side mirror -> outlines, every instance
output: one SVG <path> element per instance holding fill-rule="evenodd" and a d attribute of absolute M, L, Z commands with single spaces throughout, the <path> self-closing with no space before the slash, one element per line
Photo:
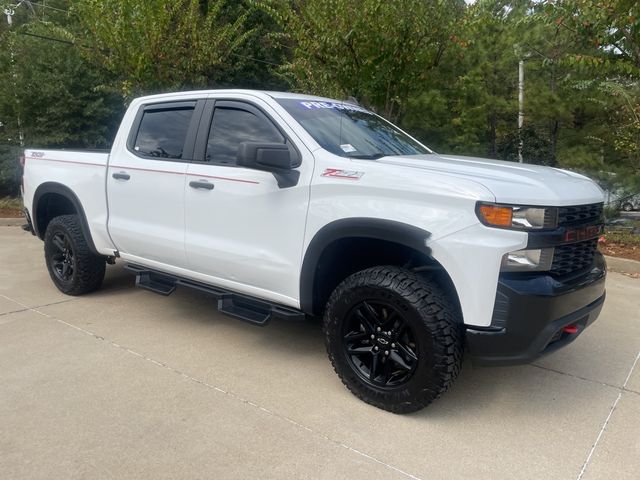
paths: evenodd
<path fill-rule="evenodd" d="M 292 167 L 291 154 L 289 148 L 286 144 L 272 143 L 264 143 L 242 142 L 239 147 L 237 158 L 237 164 L 244 167 L 265 170 L 290 170 Z"/>
<path fill-rule="evenodd" d="M 285 188 L 293 186 L 297 184 L 300 174 L 297 170 L 293 170 L 294 163 L 289 146 L 285 144 L 273 143 L 242 142 L 239 147 L 237 157 L 237 165 L 243 167 L 269 171 L 272 172 L 277 181 L 280 188 Z"/>

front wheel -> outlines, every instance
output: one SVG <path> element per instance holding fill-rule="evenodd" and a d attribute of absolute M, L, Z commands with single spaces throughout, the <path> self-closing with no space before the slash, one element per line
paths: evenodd
<path fill-rule="evenodd" d="M 456 318 L 455 310 L 448 297 L 435 282 L 423 278 L 412 272 L 393 266 L 373 267 L 356 273 L 342 282 L 332 294 L 326 308 L 324 323 L 327 350 L 335 370 L 347 388 L 362 400 L 375 406 L 396 413 L 408 413 L 424 408 L 448 389 L 457 376 L 461 367 L 463 352 L 463 337 L 460 319 Z"/>
<path fill-rule="evenodd" d="M 622 208 L 625 212 L 629 212 L 633 210 L 633 205 L 629 203 L 625 203 Z"/>
<path fill-rule="evenodd" d="M 104 278 L 106 266 L 105 258 L 92 252 L 80 226 L 80 221 L 78 215 L 62 215 L 52 219 L 47 227 L 44 240 L 45 259 L 50 276 L 53 282 L 59 290 L 68 295 L 79 295 L 91 292 L 99 288 Z"/>

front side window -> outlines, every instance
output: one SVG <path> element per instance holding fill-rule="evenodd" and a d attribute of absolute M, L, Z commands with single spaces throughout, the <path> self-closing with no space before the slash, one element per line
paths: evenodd
<path fill-rule="evenodd" d="M 144 111 L 134 144 L 134 150 L 144 156 L 171 159 L 182 159 L 184 145 L 194 108 L 189 106 L 181 108 L 151 109 Z"/>
<path fill-rule="evenodd" d="M 242 142 L 285 143 L 285 139 L 268 119 L 241 108 L 216 107 L 214 113 L 207 144 L 206 160 L 213 163 L 228 165 L 235 165 L 239 148 Z"/>
<path fill-rule="evenodd" d="M 411 155 L 428 154 L 432 152 L 385 120 L 361 107 L 343 102 L 308 101 L 297 99 L 277 99 L 278 103 L 312 136 L 320 146 L 331 153 L 345 157 L 373 159 L 395 155 Z"/>

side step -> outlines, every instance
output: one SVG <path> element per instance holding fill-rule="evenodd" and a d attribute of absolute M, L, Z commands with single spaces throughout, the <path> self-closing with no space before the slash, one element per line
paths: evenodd
<path fill-rule="evenodd" d="M 166 296 L 174 292 L 177 286 L 184 286 L 201 291 L 213 296 L 217 299 L 217 309 L 221 312 L 259 326 L 265 326 L 274 318 L 279 318 L 291 320 L 305 320 L 305 314 L 298 310 L 263 300 L 236 293 L 217 287 L 211 286 L 151 270 L 141 266 L 128 264 L 123 268 L 136 273 L 136 286 Z"/>
<path fill-rule="evenodd" d="M 156 275 L 148 271 L 143 272 L 139 272 L 136 277 L 136 286 L 166 296 L 170 295 L 176 289 L 176 283 L 165 277 Z"/>

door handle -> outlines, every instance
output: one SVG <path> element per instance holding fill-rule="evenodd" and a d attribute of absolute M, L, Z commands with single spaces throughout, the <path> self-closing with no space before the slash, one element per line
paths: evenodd
<path fill-rule="evenodd" d="M 128 180 L 130 179 L 130 175 L 125 172 L 116 172 L 118 173 L 113 173 L 112 176 L 114 179 L 121 180 Z"/>
<path fill-rule="evenodd" d="M 192 188 L 199 189 L 203 189 L 210 190 L 214 189 L 214 184 L 211 183 L 207 181 L 190 181 L 188 185 Z"/>

